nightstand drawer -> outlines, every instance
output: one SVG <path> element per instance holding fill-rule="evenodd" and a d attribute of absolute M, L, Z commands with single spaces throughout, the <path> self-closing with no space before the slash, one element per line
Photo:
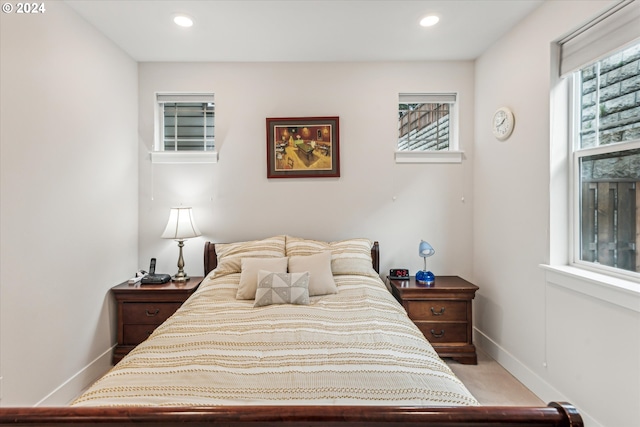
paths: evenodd
<path fill-rule="evenodd" d="M 415 321 L 416 326 L 420 329 L 424 336 L 432 343 L 450 343 L 457 342 L 464 343 L 468 342 L 468 338 L 467 334 L 468 326 L 466 323 L 445 323 L 427 322 Z"/>
<path fill-rule="evenodd" d="M 136 346 L 148 338 L 151 333 L 174 313 L 196 290 L 203 277 L 193 277 L 188 282 L 170 282 L 159 285 L 143 286 L 130 284 L 126 281 L 110 289 L 116 300 L 118 308 L 117 343 L 113 356 L 113 363 L 116 364 Z"/>
<path fill-rule="evenodd" d="M 477 364 L 476 350 L 472 339 L 473 327 L 472 302 L 478 287 L 457 276 L 437 276 L 434 285 L 428 286 L 416 283 L 414 275 L 407 280 L 389 280 L 390 287 L 395 298 L 403 305 L 409 317 L 417 326 L 441 357 L 451 357 L 461 363 L 470 364 Z"/>
<path fill-rule="evenodd" d="M 137 345 L 147 339 L 151 334 L 159 325 L 153 324 L 135 324 L 131 325 L 124 325 L 123 330 L 123 345 Z"/>
<path fill-rule="evenodd" d="M 181 303 L 168 303 L 148 302 L 137 302 L 133 303 L 123 303 L 123 315 L 125 324 L 146 324 L 159 325 L 172 315 L 181 305 Z"/>
<path fill-rule="evenodd" d="M 432 300 L 405 300 L 405 305 L 409 316 L 412 320 L 447 321 L 467 321 L 467 301 Z"/>

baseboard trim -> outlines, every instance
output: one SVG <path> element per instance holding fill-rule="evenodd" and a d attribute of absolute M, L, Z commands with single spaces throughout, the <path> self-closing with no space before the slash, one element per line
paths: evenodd
<path fill-rule="evenodd" d="M 82 369 L 33 406 L 67 406 L 71 402 L 96 380 L 107 372 L 111 368 L 112 356 L 115 345 L 103 353 Z"/>
<path fill-rule="evenodd" d="M 474 344 L 483 351 L 495 360 L 518 380 L 541 399 L 545 402 L 558 401 L 564 401 L 569 402 L 577 408 L 583 418 L 584 424 L 593 427 L 605 427 L 595 420 L 582 408 L 577 405 L 569 398 L 555 388 L 510 353 L 503 348 L 488 336 L 478 329 L 474 327 Z"/>

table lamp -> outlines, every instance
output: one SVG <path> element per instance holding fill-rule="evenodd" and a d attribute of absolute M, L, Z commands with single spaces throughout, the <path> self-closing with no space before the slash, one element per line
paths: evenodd
<path fill-rule="evenodd" d="M 184 271 L 184 262 L 182 249 L 184 245 L 184 241 L 187 239 L 200 236 L 200 232 L 195 224 L 191 207 L 181 207 L 177 208 L 171 208 L 168 223 L 161 237 L 168 239 L 173 239 L 177 241 L 179 246 L 178 271 L 172 278 L 173 281 L 181 282 L 189 280 L 189 278 Z"/>
<path fill-rule="evenodd" d="M 430 244 L 423 240 L 421 240 L 419 247 L 419 255 L 424 258 L 424 269 L 417 272 L 415 277 L 416 283 L 424 285 L 433 285 L 435 281 L 435 276 L 431 271 L 427 271 L 426 262 L 426 258 L 431 256 L 435 254 L 435 250 Z"/>

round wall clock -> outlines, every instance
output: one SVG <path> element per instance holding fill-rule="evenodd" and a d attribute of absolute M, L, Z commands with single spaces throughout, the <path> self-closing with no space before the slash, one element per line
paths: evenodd
<path fill-rule="evenodd" d="M 494 114 L 492 128 L 494 136 L 498 139 L 502 141 L 507 139 L 512 133 L 514 128 L 515 120 L 513 113 L 510 109 L 506 107 L 502 107 L 497 110 Z"/>

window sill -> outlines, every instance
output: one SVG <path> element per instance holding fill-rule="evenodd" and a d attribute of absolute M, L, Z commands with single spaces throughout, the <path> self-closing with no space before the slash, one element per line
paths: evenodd
<path fill-rule="evenodd" d="M 464 151 L 395 151 L 395 162 L 398 163 L 461 163 L 463 158 Z"/>
<path fill-rule="evenodd" d="M 155 151 L 150 153 L 151 162 L 155 164 L 212 164 L 218 162 L 218 151 L 196 152 L 174 151 Z"/>
<path fill-rule="evenodd" d="M 586 270 L 572 266 L 566 265 L 561 266 L 541 265 L 546 272 L 546 280 L 550 283 L 617 305 L 631 310 L 640 313 L 640 284 L 632 281 Z"/>

